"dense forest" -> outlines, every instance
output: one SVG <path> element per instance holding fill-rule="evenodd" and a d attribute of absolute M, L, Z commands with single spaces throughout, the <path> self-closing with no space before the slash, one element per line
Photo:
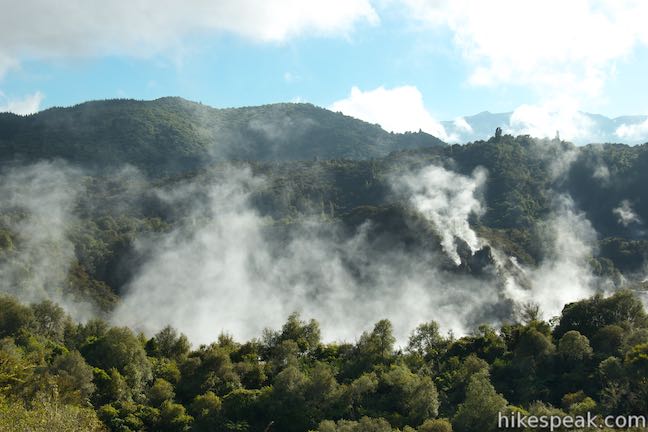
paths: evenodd
<path fill-rule="evenodd" d="M 538 415 L 646 415 L 648 384 L 648 318 L 641 303 L 629 291 L 621 291 L 607 298 L 598 296 L 568 305 L 554 323 L 539 320 L 535 308 L 525 309 L 524 321 L 507 324 L 498 329 L 482 325 L 471 334 L 458 338 L 441 334 L 437 322 L 422 323 L 413 331 L 406 346 L 396 349 L 390 321 L 382 320 L 352 343 L 322 343 L 317 321 L 303 321 L 294 313 L 279 330 L 267 330 L 261 337 L 242 343 L 223 333 L 213 343 L 192 348 L 186 337 L 168 326 L 150 338 L 124 327 L 112 327 L 99 319 L 76 325 L 59 307 L 48 301 L 26 306 L 6 296 L 0 297 L 0 335 L 3 339 L 0 354 L 0 430 L 177 431 L 395 431 L 496 431 L 498 414 L 520 413 Z"/>
<path fill-rule="evenodd" d="M 390 151 L 445 144 L 440 140 L 424 133 L 389 134 L 378 126 L 307 104 L 283 104 L 227 109 L 218 109 L 179 98 L 163 98 L 153 101 L 116 100 L 87 102 L 70 108 L 52 108 L 30 116 L 20 116 L 9 113 L 0 113 L 0 161 L 12 160 L 29 161 L 58 157 L 96 169 L 119 166 L 127 162 L 151 174 L 174 173 L 202 167 L 214 160 L 301 160 L 346 158 L 357 159 L 386 156 Z"/>
<path fill-rule="evenodd" d="M 390 134 L 379 127 L 303 103 L 219 110 L 174 97 L 147 102 L 126 100 L 90 102 L 69 108 L 53 108 L 31 116 L 0 115 L 0 430 L 221 431 L 497 431 L 497 413 L 645 415 L 648 390 L 648 318 L 645 314 L 648 201 L 648 145 L 595 144 L 579 147 L 564 141 L 498 134 L 488 140 L 452 146 L 424 133 Z"/>

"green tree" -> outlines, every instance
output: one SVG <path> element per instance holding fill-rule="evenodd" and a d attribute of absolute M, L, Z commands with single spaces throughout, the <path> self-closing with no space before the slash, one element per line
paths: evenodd
<path fill-rule="evenodd" d="M 309 372 L 304 388 L 304 397 L 309 418 L 313 419 L 316 422 L 320 420 L 336 413 L 338 402 L 341 396 L 340 387 L 334 375 L 332 368 L 324 363 L 318 362 Z"/>
<path fill-rule="evenodd" d="M 78 351 L 70 351 L 55 358 L 51 367 L 51 371 L 54 375 L 60 396 L 62 402 L 80 405 L 87 405 L 95 389 L 93 381 L 93 368 L 86 363 L 84 359 Z"/>
<path fill-rule="evenodd" d="M 71 321 L 62 308 L 49 300 L 46 300 L 31 306 L 34 318 L 33 325 L 37 333 L 49 339 L 59 342 L 63 342 L 66 326 L 71 325 Z"/>
<path fill-rule="evenodd" d="M 633 328 L 644 328 L 648 326 L 648 317 L 640 300 L 629 290 L 615 292 L 612 296 L 605 298 L 599 295 L 567 305 L 563 309 L 559 322 L 554 331 L 554 335 L 559 338 L 569 330 L 576 330 L 589 338 L 594 336 L 598 330 L 608 325 L 617 325 Z"/>
<path fill-rule="evenodd" d="M 0 397 L 0 431 L 57 432 L 73 432 L 77 431 L 98 432 L 106 432 L 105 428 L 95 413 L 91 408 L 83 408 L 71 405 L 66 405 L 55 399 L 47 398 L 33 402 L 28 409 L 21 402 L 11 402 Z"/>
<path fill-rule="evenodd" d="M 160 410 L 160 414 L 159 421 L 157 425 L 157 430 L 161 432 L 184 432 L 190 430 L 193 419 L 190 415 L 187 414 L 184 406 L 172 402 L 167 400 L 162 403 Z"/>
<path fill-rule="evenodd" d="M 407 347 L 407 351 L 412 354 L 417 356 L 422 359 L 424 363 L 436 362 L 441 359 L 439 357 L 447 351 L 448 341 L 439 334 L 439 327 L 436 322 L 432 321 L 431 322 L 420 324 L 412 334 L 409 339 Z M 432 366 L 436 367 L 439 365 L 435 364 Z"/>
<path fill-rule="evenodd" d="M 163 402 L 168 401 L 172 401 L 175 396 L 173 385 L 167 381 L 161 378 L 157 378 L 154 382 L 152 386 L 148 389 L 147 394 L 148 399 L 150 404 L 151 404 L 155 407 L 161 406 Z"/>
<path fill-rule="evenodd" d="M 386 365 L 392 360 L 394 352 L 394 344 L 396 340 L 393 334 L 393 328 L 390 320 L 381 320 L 375 324 L 372 332 L 362 334 L 354 350 L 350 352 L 350 356 L 344 368 L 343 375 L 346 376 L 357 377 L 362 373 L 370 370 L 375 366 L 382 365 Z"/>
<path fill-rule="evenodd" d="M 18 397 L 27 392 L 27 388 L 33 379 L 37 364 L 25 357 L 23 350 L 15 345 L 14 341 L 9 338 L 4 339 L 0 339 L 0 398 L 4 395 L 9 396 Z"/>
<path fill-rule="evenodd" d="M 452 432 L 452 424 L 448 420 L 444 419 L 433 419 L 431 420 L 427 420 L 421 425 L 417 428 L 417 432 Z"/>
<path fill-rule="evenodd" d="M 235 371 L 228 352 L 217 345 L 213 344 L 209 346 L 202 346 L 196 351 L 190 353 L 186 359 L 180 363 L 181 378 L 176 390 L 181 401 L 188 403 L 192 401 L 197 395 L 210 391 L 220 396 L 224 396 L 231 391 L 240 387 L 240 380 Z"/>
<path fill-rule="evenodd" d="M 400 365 L 392 365 L 390 369 L 381 375 L 377 392 L 382 395 L 379 413 L 390 420 L 395 426 L 400 427 L 407 425 L 420 425 L 424 420 L 436 417 L 438 413 L 439 403 L 437 389 L 429 376 L 413 374 L 407 367 Z"/>
<path fill-rule="evenodd" d="M 472 376 L 467 388 L 465 401 L 459 406 L 455 415 L 452 420 L 453 429 L 459 432 L 493 432 L 497 430 L 498 413 L 503 412 L 507 405 L 507 401 L 493 387 L 486 372 L 480 372 Z"/>
<path fill-rule="evenodd" d="M 620 325 L 607 325 L 598 330 L 595 334 L 592 340 L 592 345 L 596 353 L 610 356 L 619 355 L 623 348 L 626 332 Z"/>
<path fill-rule="evenodd" d="M 300 370 L 295 366 L 292 365 L 287 367 L 277 375 L 274 381 L 273 390 L 273 407 L 272 411 L 275 416 L 276 428 L 283 431 L 292 432 L 307 430 L 310 425 L 306 403 L 305 391 L 308 383 L 308 377 Z"/>
<path fill-rule="evenodd" d="M 319 425 L 317 432 L 394 432 L 388 421 L 381 418 L 372 418 L 364 416 L 358 421 L 340 420 L 336 422 L 328 420 L 322 421 Z"/>
<path fill-rule="evenodd" d="M 13 298 L 0 294 L 0 339 L 9 336 L 15 336 L 20 329 L 27 328 L 34 319 L 31 309 L 22 305 Z"/>
<path fill-rule="evenodd" d="M 102 336 L 82 348 L 82 352 L 89 363 L 104 370 L 115 368 L 125 379 L 132 393 L 136 395 L 143 393 L 145 384 L 152 379 L 152 368 L 145 351 L 139 340 L 130 329 L 115 327 L 109 330 Z"/>
<path fill-rule="evenodd" d="M 147 342 L 147 351 L 151 356 L 162 357 L 173 360 L 178 361 L 186 357 L 191 348 L 188 338 L 183 334 L 178 335 L 177 331 L 170 326 L 167 326 L 155 335 L 152 339 Z"/>
<path fill-rule="evenodd" d="M 301 352 L 311 351 L 318 347 L 320 343 L 320 330 L 319 325 L 314 319 L 307 322 L 300 320 L 300 316 L 298 313 L 294 313 L 289 316 L 287 321 L 283 326 L 281 332 L 278 337 L 278 342 L 289 340 L 296 342 Z"/>
<path fill-rule="evenodd" d="M 242 426 L 246 425 L 250 431 L 259 430 L 263 431 L 274 420 L 280 418 L 282 408 L 290 409 L 287 407 L 277 406 L 278 403 L 274 400 L 275 394 L 274 389 L 270 387 L 265 387 L 259 390 L 236 389 L 225 396 L 222 400 L 222 407 L 221 412 L 223 417 L 234 424 L 238 424 Z"/>
<path fill-rule="evenodd" d="M 559 341 L 558 348 L 558 353 L 563 359 L 572 364 L 576 365 L 590 358 L 593 351 L 590 346 L 588 338 L 575 330 L 571 330 L 564 334 Z"/>
<path fill-rule="evenodd" d="M 196 396 L 190 407 L 190 412 L 194 419 L 192 430 L 199 432 L 209 432 L 217 430 L 221 422 L 221 412 L 222 402 L 220 398 L 212 392 L 209 391 L 202 395 Z"/>
<path fill-rule="evenodd" d="M 116 368 L 112 368 L 108 371 L 98 368 L 93 368 L 93 382 L 96 388 L 92 398 L 93 405 L 99 406 L 111 403 L 117 401 L 124 401 L 131 398 L 131 391 L 126 381 Z"/>

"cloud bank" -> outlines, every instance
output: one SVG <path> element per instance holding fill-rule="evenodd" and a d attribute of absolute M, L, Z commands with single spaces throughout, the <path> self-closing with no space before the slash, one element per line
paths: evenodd
<path fill-rule="evenodd" d="M 637 47 L 648 44 L 648 30 L 643 21 L 648 12 L 648 4 L 637 0 L 618 1 L 593 1 L 579 0 L 567 2 L 552 0 L 541 2 L 520 2 L 509 0 L 483 2 L 476 0 L 443 1 L 403 0 L 409 11 L 411 18 L 432 27 L 446 27 L 454 33 L 454 41 L 473 68 L 468 82 L 477 85 L 519 84 L 557 91 L 563 90 L 588 95 L 598 95 L 605 81 L 613 74 L 614 62 L 623 59 Z"/>
<path fill-rule="evenodd" d="M 553 138 L 558 134 L 560 138 L 575 142 L 595 142 L 594 123 L 589 117 L 578 110 L 575 103 L 564 102 L 539 105 L 523 105 L 515 109 L 510 118 L 506 132 L 515 135 L 527 134 L 539 138 Z"/>
<path fill-rule="evenodd" d="M 627 140 L 633 142 L 641 142 L 643 143 L 648 142 L 648 118 L 646 120 L 640 123 L 633 124 L 629 124 L 625 123 L 621 125 L 616 129 L 615 134 L 618 137 L 623 140 Z"/>
<path fill-rule="evenodd" d="M 415 132 L 421 130 L 446 141 L 451 140 L 444 128 L 426 109 L 423 102 L 423 96 L 415 86 L 407 86 L 395 87 L 389 89 L 381 86 L 372 90 L 363 91 L 356 87 L 352 87 L 350 95 L 346 98 L 335 102 L 328 108 L 334 111 L 338 111 L 350 116 L 372 123 L 378 124 L 385 130 L 395 132 Z"/>

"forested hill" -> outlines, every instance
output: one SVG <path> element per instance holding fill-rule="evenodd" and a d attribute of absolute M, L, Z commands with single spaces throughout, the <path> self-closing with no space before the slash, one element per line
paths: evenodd
<path fill-rule="evenodd" d="M 136 272 L 141 259 L 135 249 L 138 238 L 165 233 L 182 226 L 187 220 L 210 213 L 204 207 L 214 189 L 232 187 L 233 198 L 244 191 L 250 209 L 271 221 L 268 227 L 272 236 L 289 237 L 303 219 L 316 215 L 328 224 L 340 224 L 355 229 L 370 221 L 374 236 L 383 240 L 370 246 L 375 250 L 389 250 L 395 242 L 428 251 L 439 249 L 438 232 L 443 228 L 424 219 L 407 200 L 394 193 L 395 179 L 429 166 L 441 166 L 448 180 L 435 179 L 433 184 L 447 200 L 448 213 L 463 205 L 450 195 L 462 195 L 461 182 L 470 179 L 476 169 L 483 168 L 486 173 L 483 187 L 473 192 L 484 208 L 479 216 L 466 214 L 472 227 L 491 244 L 525 265 L 533 266 L 542 261 L 547 252 L 538 230 L 556 212 L 556 200 L 563 195 L 573 199 L 575 212 L 582 213 L 597 234 L 590 255 L 596 271 L 610 275 L 620 271 L 628 278 L 641 280 L 648 251 L 648 239 L 644 224 L 648 217 L 648 146 L 596 145 L 581 147 L 555 140 L 538 141 L 529 137 L 505 135 L 465 145 L 443 146 L 399 151 L 382 158 L 367 160 L 245 161 L 215 162 L 203 168 L 169 176 L 150 177 L 125 170 L 99 175 L 88 175 L 87 171 L 68 173 L 62 182 L 56 165 L 37 165 L 35 169 L 3 170 L 4 189 L 0 184 L 0 263 L 31 250 L 24 236 L 25 225 L 33 232 L 39 229 L 24 223 L 51 225 L 50 214 L 64 210 L 50 210 L 49 200 L 61 199 L 61 188 L 71 195 L 53 204 L 66 206 L 68 222 L 62 225 L 61 239 L 72 241 L 74 263 L 66 283 L 75 295 L 90 296 L 102 309 L 110 307 Z M 49 250 L 54 243 L 43 238 L 43 250 Z M 249 170 L 251 179 L 240 180 L 241 171 Z M 353 237 L 353 233 L 340 234 L 339 241 Z M 42 221 L 30 215 L 44 213 Z M 29 255 L 28 264 L 39 257 Z M 463 256 L 466 265 L 470 265 L 470 257 Z"/>
<path fill-rule="evenodd" d="M 392 134 L 375 125 L 308 104 L 287 103 L 229 109 L 218 109 L 175 97 L 168 97 L 150 101 L 120 100 L 93 101 L 67 108 L 52 108 L 30 116 L 19 116 L 7 113 L 0 114 L 0 160 L 4 161 L 17 159 L 28 162 L 44 159 L 60 158 L 92 168 L 130 164 L 150 173 L 177 172 L 197 168 L 217 160 L 273 160 L 352 159 L 366 159 L 384 156 L 395 150 L 444 145 L 443 141 L 424 133 Z"/>
<path fill-rule="evenodd" d="M 579 147 L 564 141 L 498 134 L 484 141 L 449 146 L 426 134 L 389 134 L 378 127 L 302 103 L 219 110 L 174 98 L 146 102 L 126 101 L 91 102 L 71 108 L 51 109 L 29 117 L 0 114 L 0 431 L 8 430 L 101 431 L 442 432 L 495 432 L 498 413 L 636 415 L 648 412 L 648 319 L 645 310 L 648 245 L 648 144 L 636 146 L 605 144 Z"/>

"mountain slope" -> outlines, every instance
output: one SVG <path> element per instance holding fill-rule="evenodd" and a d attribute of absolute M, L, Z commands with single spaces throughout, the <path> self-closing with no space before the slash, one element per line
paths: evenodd
<path fill-rule="evenodd" d="M 354 159 L 366 159 L 384 156 L 394 150 L 429 146 L 444 145 L 439 139 L 423 133 L 391 134 L 377 126 L 308 104 L 279 104 L 231 109 L 216 109 L 179 98 L 168 97 L 150 101 L 116 100 L 87 102 L 70 108 L 52 108 L 34 115 L 22 117 L 11 114 L 0 114 L 0 161 L 19 160 L 29 162 L 41 159 L 60 158 L 89 167 L 100 168 L 128 163 L 151 173 L 178 172 L 197 168 L 211 162 L 221 160 L 296 160 L 349 158 Z"/>

